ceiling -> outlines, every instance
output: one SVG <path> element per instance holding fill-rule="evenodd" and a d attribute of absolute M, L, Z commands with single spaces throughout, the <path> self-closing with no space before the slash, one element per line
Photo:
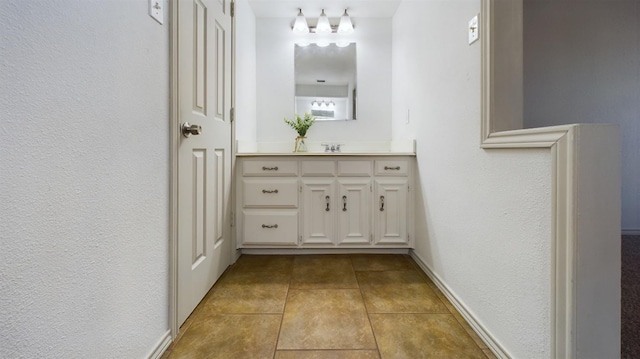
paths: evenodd
<path fill-rule="evenodd" d="M 393 16 L 402 0 L 247 0 L 254 11 L 255 16 L 259 18 L 270 17 L 289 17 L 293 19 L 298 14 L 298 8 L 301 8 L 306 17 L 312 18 L 318 17 L 323 8 L 328 17 L 332 18 L 341 16 L 346 8 L 348 11 L 349 15 L 355 18 L 389 18 Z"/>

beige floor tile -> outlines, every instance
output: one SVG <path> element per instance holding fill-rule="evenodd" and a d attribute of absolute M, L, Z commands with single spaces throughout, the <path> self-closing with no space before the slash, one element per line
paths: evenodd
<path fill-rule="evenodd" d="M 202 311 L 206 314 L 245 313 L 283 313 L 291 274 L 267 271 L 257 272 L 238 271 L 234 269 L 223 278 L 220 282 L 216 284 L 212 291 L 205 301 Z"/>
<path fill-rule="evenodd" d="M 294 257 L 290 256 L 262 255 L 242 255 L 234 265 L 232 270 L 242 272 L 263 272 L 268 270 L 271 273 L 291 273 L 293 267 Z"/>
<path fill-rule="evenodd" d="M 486 358 L 481 349 L 477 347 L 473 341 L 451 314 L 371 314 L 370 317 L 382 359 L 397 358 L 410 358 L 414 359 L 425 358 Z"/>
<path fill-rule="evenodd" d="M 401 270 L 414 270 L 413 265 L 409 262 L 409 258 L 403 255 L 395 254 L 376 254 L 372 255 L 364 254 L 360 254 L 356 255 L 352 255 L 351 257 L 353 265 L 355 271 L 378 271 Z"/>
<path fill-rule="evenodd" d="M 387 271 L 383 272 L 357 272 L 357 276 L 365 301 L 368 313 L 449 313 L 448 309 L 437 296 L 435 293 L 417 272 L 413 271 Z"/>
<path fill-rule="evenodd" d="M 328 290 L 290 290 L 284 315 L 277 348 L 281 350 L 292 349 L 376 349 L 376 344 L 359 289 L 330 289 Z"/>
<path fill-rule="evenodd" d="M 479 336 L 472 328 L 460 313 L 456 310 L 456 311 L 451 314 L 453 314 L 455 318 L 467 333 L 474 341 L 479 348 L 483 349 L 487 349 L 488 347 L 482 340 Z"/>
<path fill-rule="evenodd" d="M 487 359 L 497 359 L 497 358 L 493 352 L 489 349 L 483 349 L 483 351 Z"/>
<path fill-rule="evenodd" d="M 295 257 L 293 271 L 293 277 L 291 283 L 291 289 L 337 289 L 358 288 L 356 277 L 352 266 L 350 257 L 346 255 L 310 255 L 308 256 L 299 256 Z"/>
<path fill-rule="evenodd" d="M 277 351 L 276 354 L 275 359 L 380 359 L 379 354 L 377 350 L 324 350 L 322 351 Z"/>
<path fill-rule="evenodd" d="M 281 316 L 277 315 L 203 315 L 193 323 L 170 354 L 170 359 L 193 358 L 273 358 Z"/>
<path fill-rule="evenodd" d="M 478 346 L 482 349 L 487 349 L 488 347 L 482 340 L 476 332 L 475 332 L 464 318 L 443 293 L 439 290 L 435 284 L 430 284 L 431 288 L 445 305 L 450 312 L 456 318 L 463 328 L 471 337 Z"/>

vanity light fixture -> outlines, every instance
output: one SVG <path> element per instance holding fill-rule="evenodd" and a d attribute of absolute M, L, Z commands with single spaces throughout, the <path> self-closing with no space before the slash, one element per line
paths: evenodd
<path fill-rule="evenodd" d="M 306 19 L 303 14 L 301 8 L 299 8 L 299 12 L 297 16 L 296 17 L 295 22 L 293 28 L 293 32 L 299 34 L 304 34 L 309 33 L 309 28 Z"/>
<path fill-rule="evenodd" d="M 341 18 L 339 24 L 337 31 L 337 33 L 342 34 L 352 34 L 354 31 L 353 25 L 349 16 L 347 12 L 347 9 L 345 9 L 344 13 Z"/>
<path fill-rule="evenodd" d="M 328 18 L 325 13 L 324 9 L 322 9 L 322 11 L 317 23 L 316 29 L 316 33 L 321 34 L 327 34 L 332 33 L 332 29 Z"/>
<path fill-rule="evenodd" d="M 333 33 L 337 33 L 341 35 L 351 35 L 354 31 L 354 27 L 346 8 L 343 15 L 342 15 L 338 26 L 332 26 L 323 8 L 315 27 L 309 27 L 306 19 L 300 7 L 292 29 L 295 34 L 303 34 L 314 33 L 324 35 Z"/>

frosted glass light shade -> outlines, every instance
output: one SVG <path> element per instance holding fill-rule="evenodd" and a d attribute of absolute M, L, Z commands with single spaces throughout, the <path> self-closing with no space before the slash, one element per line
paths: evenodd
<path fill-rule="evenodd" d="M 345 11 L 342 17 L 341 17 L 337 32 L 340 34 L 350 34 L 354 32 L 354 29 L 350 18 L 348 14 L 346 8 Z"/>
<path fill-rule="evenodd" d="M 316 33 L 323 34 L 327 34 L 332 32 L 331 26 L 328 18 L 325 13 L 323 9 L 318 21 L 316 28 Z"/>
<path fill-rule="evenodd" d="M 303 14 L 301 10 L 302 9 L 299 9 L 299 13 L 296 17 L 295 22 L 293 28 L 293 32 L 295 33 L 302 34 L 309 33 L 309 28 L 306 19 Z"/>

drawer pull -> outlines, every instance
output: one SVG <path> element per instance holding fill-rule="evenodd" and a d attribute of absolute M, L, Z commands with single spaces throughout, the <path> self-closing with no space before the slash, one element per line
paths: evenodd
<path fill-rule="evenodd" d="M 278 166 L 273 167 L 269 167 L 263 166 L 262 169 L 264 171 L 277 171 L 279 170 Z"/>
<path fill-rule="evenodd" d="M 384 196 L 380 196 L 380 211 L 384 211 Z"/>
<path fill-rule="evenodd" d="M 263 189 L 262 192 L 264 194 L 269 194 L 273 193 L 278 194 L 278 189 L 273 190 L 269 190 Z"/>
<path fill-rule="evenodd" d="M 262 228 L 271 229 L 276 229 L 278 228 L 278 224 L 270 225 L 262 224 Z"/>
<path fill-rule="evenodd" d="M 326 207 L 325 211 L 330 211 L 330 196 L 327 195 L 325 198 L 326 200 Z"/>
<path fill-rule="evenodd" d="M 402 168 L 399 166 L 393 167 L 385 166 L 384 169 L 387 170 L 399 170 Z"/>
<path fill-rule="evenodd" d="M 343 209 L 341 210 L 346 211 L 347 211 L 347 197 L 346 195 L 342 197 L 343 203 Z"/>

